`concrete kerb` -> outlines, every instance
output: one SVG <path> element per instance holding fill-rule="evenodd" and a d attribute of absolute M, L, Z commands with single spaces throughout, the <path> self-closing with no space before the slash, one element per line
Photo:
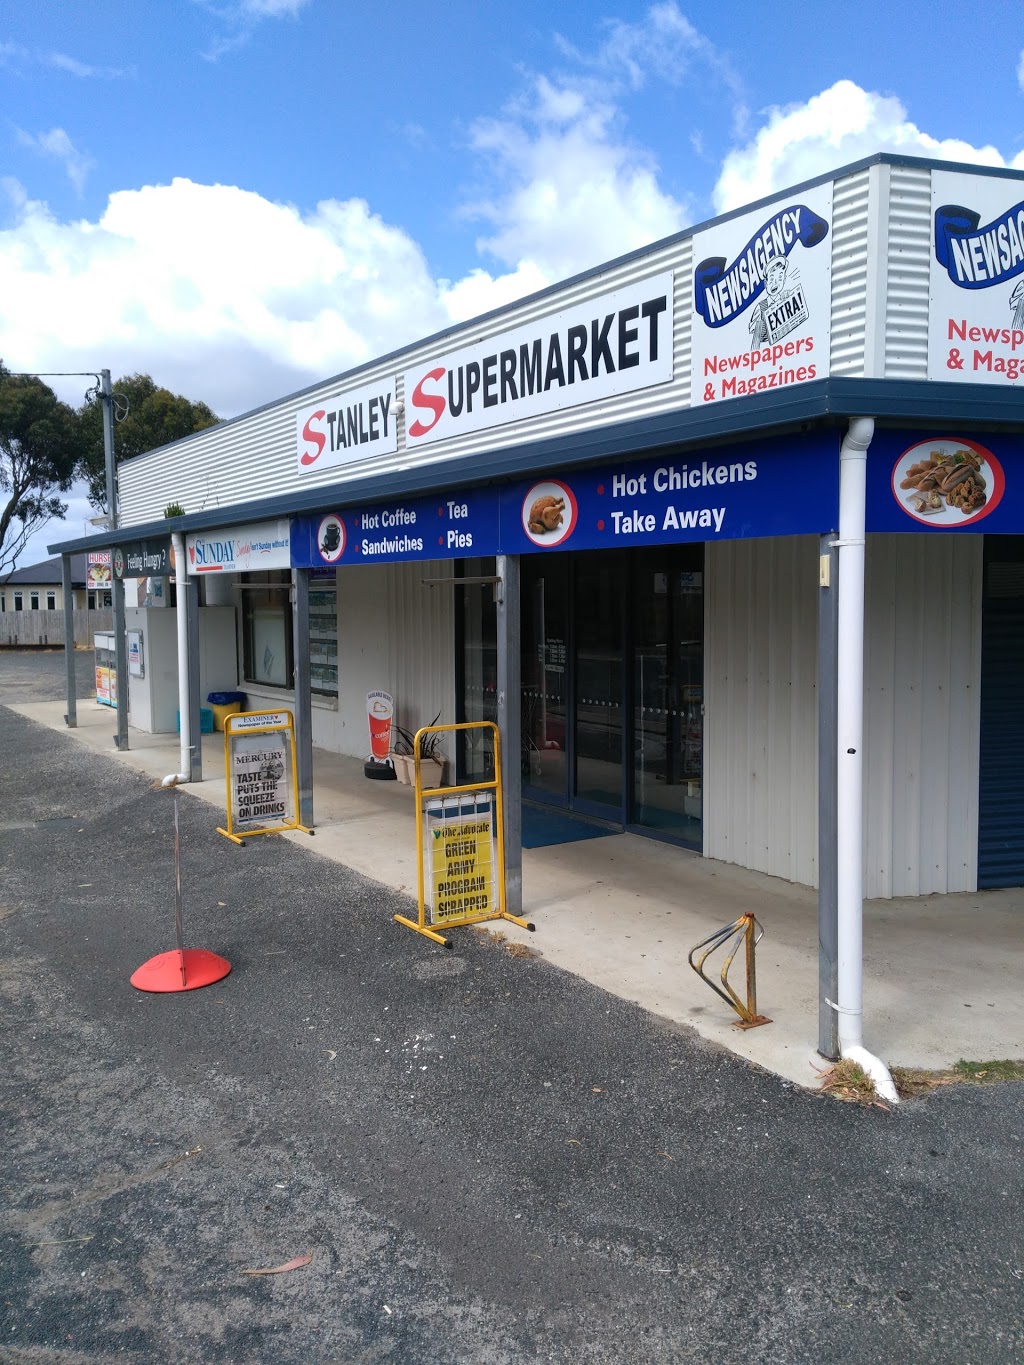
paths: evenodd
<path fill-rule="evenodd" d="M 825 1063 L 815 1051 L 818 970 L 816 892 L 626 833 L 523 852 L 524 912 L 538 924 L 534 935 L 504 921 L 489 928 L 512 943 L 521 943 L 547 960 L 704 1037 L 796 1084 L 815 1087 Z M 942 1069 L 961 1057 L 986 1058 L 1018 1055 L 1024 1038 L 1024 1000 L 1018 987 L 1024 970 L 1024 936 L 1019 933 L 1024 893 L 1010 891 L 868 903 L 865 915 L 865 1029 L 870 1048 L 889 1063 Z M 417 895 L 414 817 L 411 789 L 399 783 L 365 782 L 360 761 L 318 750 L 314 754 L 315 838 L 296 832 L 281 836 L 409 896 Z M 767 929 L 758 952 L 758 1008 L 774 1022 L 746 1032 L 734 1028 L 732 1015 L 688 967 L 687 952 L 707 934 L 750 910 Z M 131 749 L 121 754 L 113 748 L 111 712 L 86 700 L 79 703 L 77 730 L 66 730 L 60 701 L 12 705 L 12 710 L 155 779 L 177 769 L 178 737 L 130 731 Z M 203 736 L 204 781 L 181 789 L 212 806 L 221 820 L 225 809 L 222 734 Z"/>

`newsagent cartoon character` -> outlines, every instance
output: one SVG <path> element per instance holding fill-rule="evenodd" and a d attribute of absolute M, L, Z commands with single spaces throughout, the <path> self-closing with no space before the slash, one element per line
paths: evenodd
<path fill-rule="evenodd" d="M 786 296 L 785 283 L 789 265 L 788 258 L 776 255 L 770 258 L 766 263 L 764 270 L 766 301 L 769 307 L 780 304 Z M 748 325 L 753 347 L 758 347 L 768 340 L 768 329 L 764 314 L 764 303 L 758 302 L 753 308 Z"/>
<path fill-rule="evenodd" d="M 1014 330 L 1024 330 L 1024 280 L 1018 282 L 1010 296 L 1009 305 L 1014 311 L 1012 326 Z"/>

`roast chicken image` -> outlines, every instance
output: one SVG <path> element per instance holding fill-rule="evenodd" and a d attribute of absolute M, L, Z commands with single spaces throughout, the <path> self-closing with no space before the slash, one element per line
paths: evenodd
<path fill-rule="evenodd" d="M 535 500 L 530 509 L 528 521 L 528 530 L 536 535 L 555 531 L 563 522 L 564 498 L 547 495 Z"/>

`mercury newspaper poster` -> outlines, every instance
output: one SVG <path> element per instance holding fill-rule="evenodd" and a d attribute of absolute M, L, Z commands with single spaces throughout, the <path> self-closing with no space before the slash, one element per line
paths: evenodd
<path fill-rule="evenodd" d="M 293 824 L 290 730 L 285 728 L 264 730 L 250 734 L 236 733 L 233 723 L 230 738 L 230 771 L 233 826 L 240 829 Z M 269 717 L 259 717 L 263 724 L 273 723 Z"/>
<path fill-rule="evenodd" d="M 716 401 L 792 386 L 827 376 L 830 344 L 832 186 L 830 182 L 798 193 L 694 234 L 691 406 L 695 408 Z"/>
<path fill-rule="evenodd" d="M 929 380 L 1007 385 L 1020 382 L 1024 360 L 1024 181 L 932 170 L 933 248 L 931 258 L 928 373 Z"/>
<path fill-rule="evenodd" d="M 494 871 L 496 848 L 494 835 L 493 802 L 489 796 L 479 798 L 474 807 L 462 800 L 453 813 L 427 808 L 426 831 L 429 858 L 431 899 L 431 923 L 440 923 L 498 914 L 494 901 L 495 878 Z"/>

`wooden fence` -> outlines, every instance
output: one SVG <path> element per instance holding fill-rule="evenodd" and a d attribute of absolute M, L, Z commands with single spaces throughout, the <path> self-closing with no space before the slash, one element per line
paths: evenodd
<path fill-rule="evenodd" d="M 64 611 L 34 610 L 0 612 L 0 648 L 27 648 L 48 646 L 55 647 L 65 645 Z M 113 630 L 113 611 L 109 608 L 89 610 L 74 610 L 74 642 L 77 647 L 92 647 L 94 633 Z"/>

